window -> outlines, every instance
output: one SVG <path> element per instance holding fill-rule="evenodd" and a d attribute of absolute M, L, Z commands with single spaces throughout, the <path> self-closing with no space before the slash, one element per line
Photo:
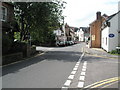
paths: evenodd
<path fill-rule="evenodd" d="M 7 8 L 2 6 L 1 9 L 2 10 L 1 21 L 6 21 L 7 19 Z"/>
<path fill-rule="evenodd" d="M 106 38 L 106 46 L 107 44 L 107 36 Z"/>
<path fill-rule="evenodd" d="M 102 42 L 104 45 L 104 39 L 103 37 Z"/>

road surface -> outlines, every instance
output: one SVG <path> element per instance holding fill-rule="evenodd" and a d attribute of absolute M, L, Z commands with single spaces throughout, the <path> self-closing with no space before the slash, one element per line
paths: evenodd
<path fill-rule="evenodd" d="M 2 88 L 118 88 L 118 84 L 119 80 L 118 75 L 118 59 L 109 59 L 95 56 L 84 53 L 85 51 L 83 48 L 86 46 L 85 43 L 82 43 L 71 46 L 65 47 L 51 47 L 53 48 L 45 47 L 37 47 L 37 50 L 43 50 L 46 52 L 35 57 L 13 64 L 6 66 L 3 67 L 2 83 Z"/>

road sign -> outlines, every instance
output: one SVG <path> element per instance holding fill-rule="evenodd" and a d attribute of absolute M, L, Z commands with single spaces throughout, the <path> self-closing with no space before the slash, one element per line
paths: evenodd
<path fill-rule="evenodd" d="M 112 38 L 116 35 L 113 34 L 109 34 L 109 37 Z"/>

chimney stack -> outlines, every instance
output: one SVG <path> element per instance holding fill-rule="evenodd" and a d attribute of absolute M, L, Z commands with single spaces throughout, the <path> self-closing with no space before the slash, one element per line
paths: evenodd
<path fill-rule="evenodd" d="M 101 12 L 97 12 L 96 15 L 96 19 L 99 20 L 101 19 Z"/>

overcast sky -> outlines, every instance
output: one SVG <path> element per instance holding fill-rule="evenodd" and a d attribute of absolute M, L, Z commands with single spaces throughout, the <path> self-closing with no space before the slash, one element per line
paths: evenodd
<path fill-rule="evenodd" d="M 65 10 L 63 11 L 63 15 L 67 16 L 65 18 L 65 22 L 69 23 L 68 24 L 68 25 L 78 27 L 82 27 L 82 26 L 84 27 L 89 26 L 90 23 L 96 19 L 96 12 L 99 11 L 100 11 L 102 15 L 104 14 L 111 15 L 117 12 L 118 10 L 118 3 L 120 0 L 63 0 L 67 2 Z"/>

